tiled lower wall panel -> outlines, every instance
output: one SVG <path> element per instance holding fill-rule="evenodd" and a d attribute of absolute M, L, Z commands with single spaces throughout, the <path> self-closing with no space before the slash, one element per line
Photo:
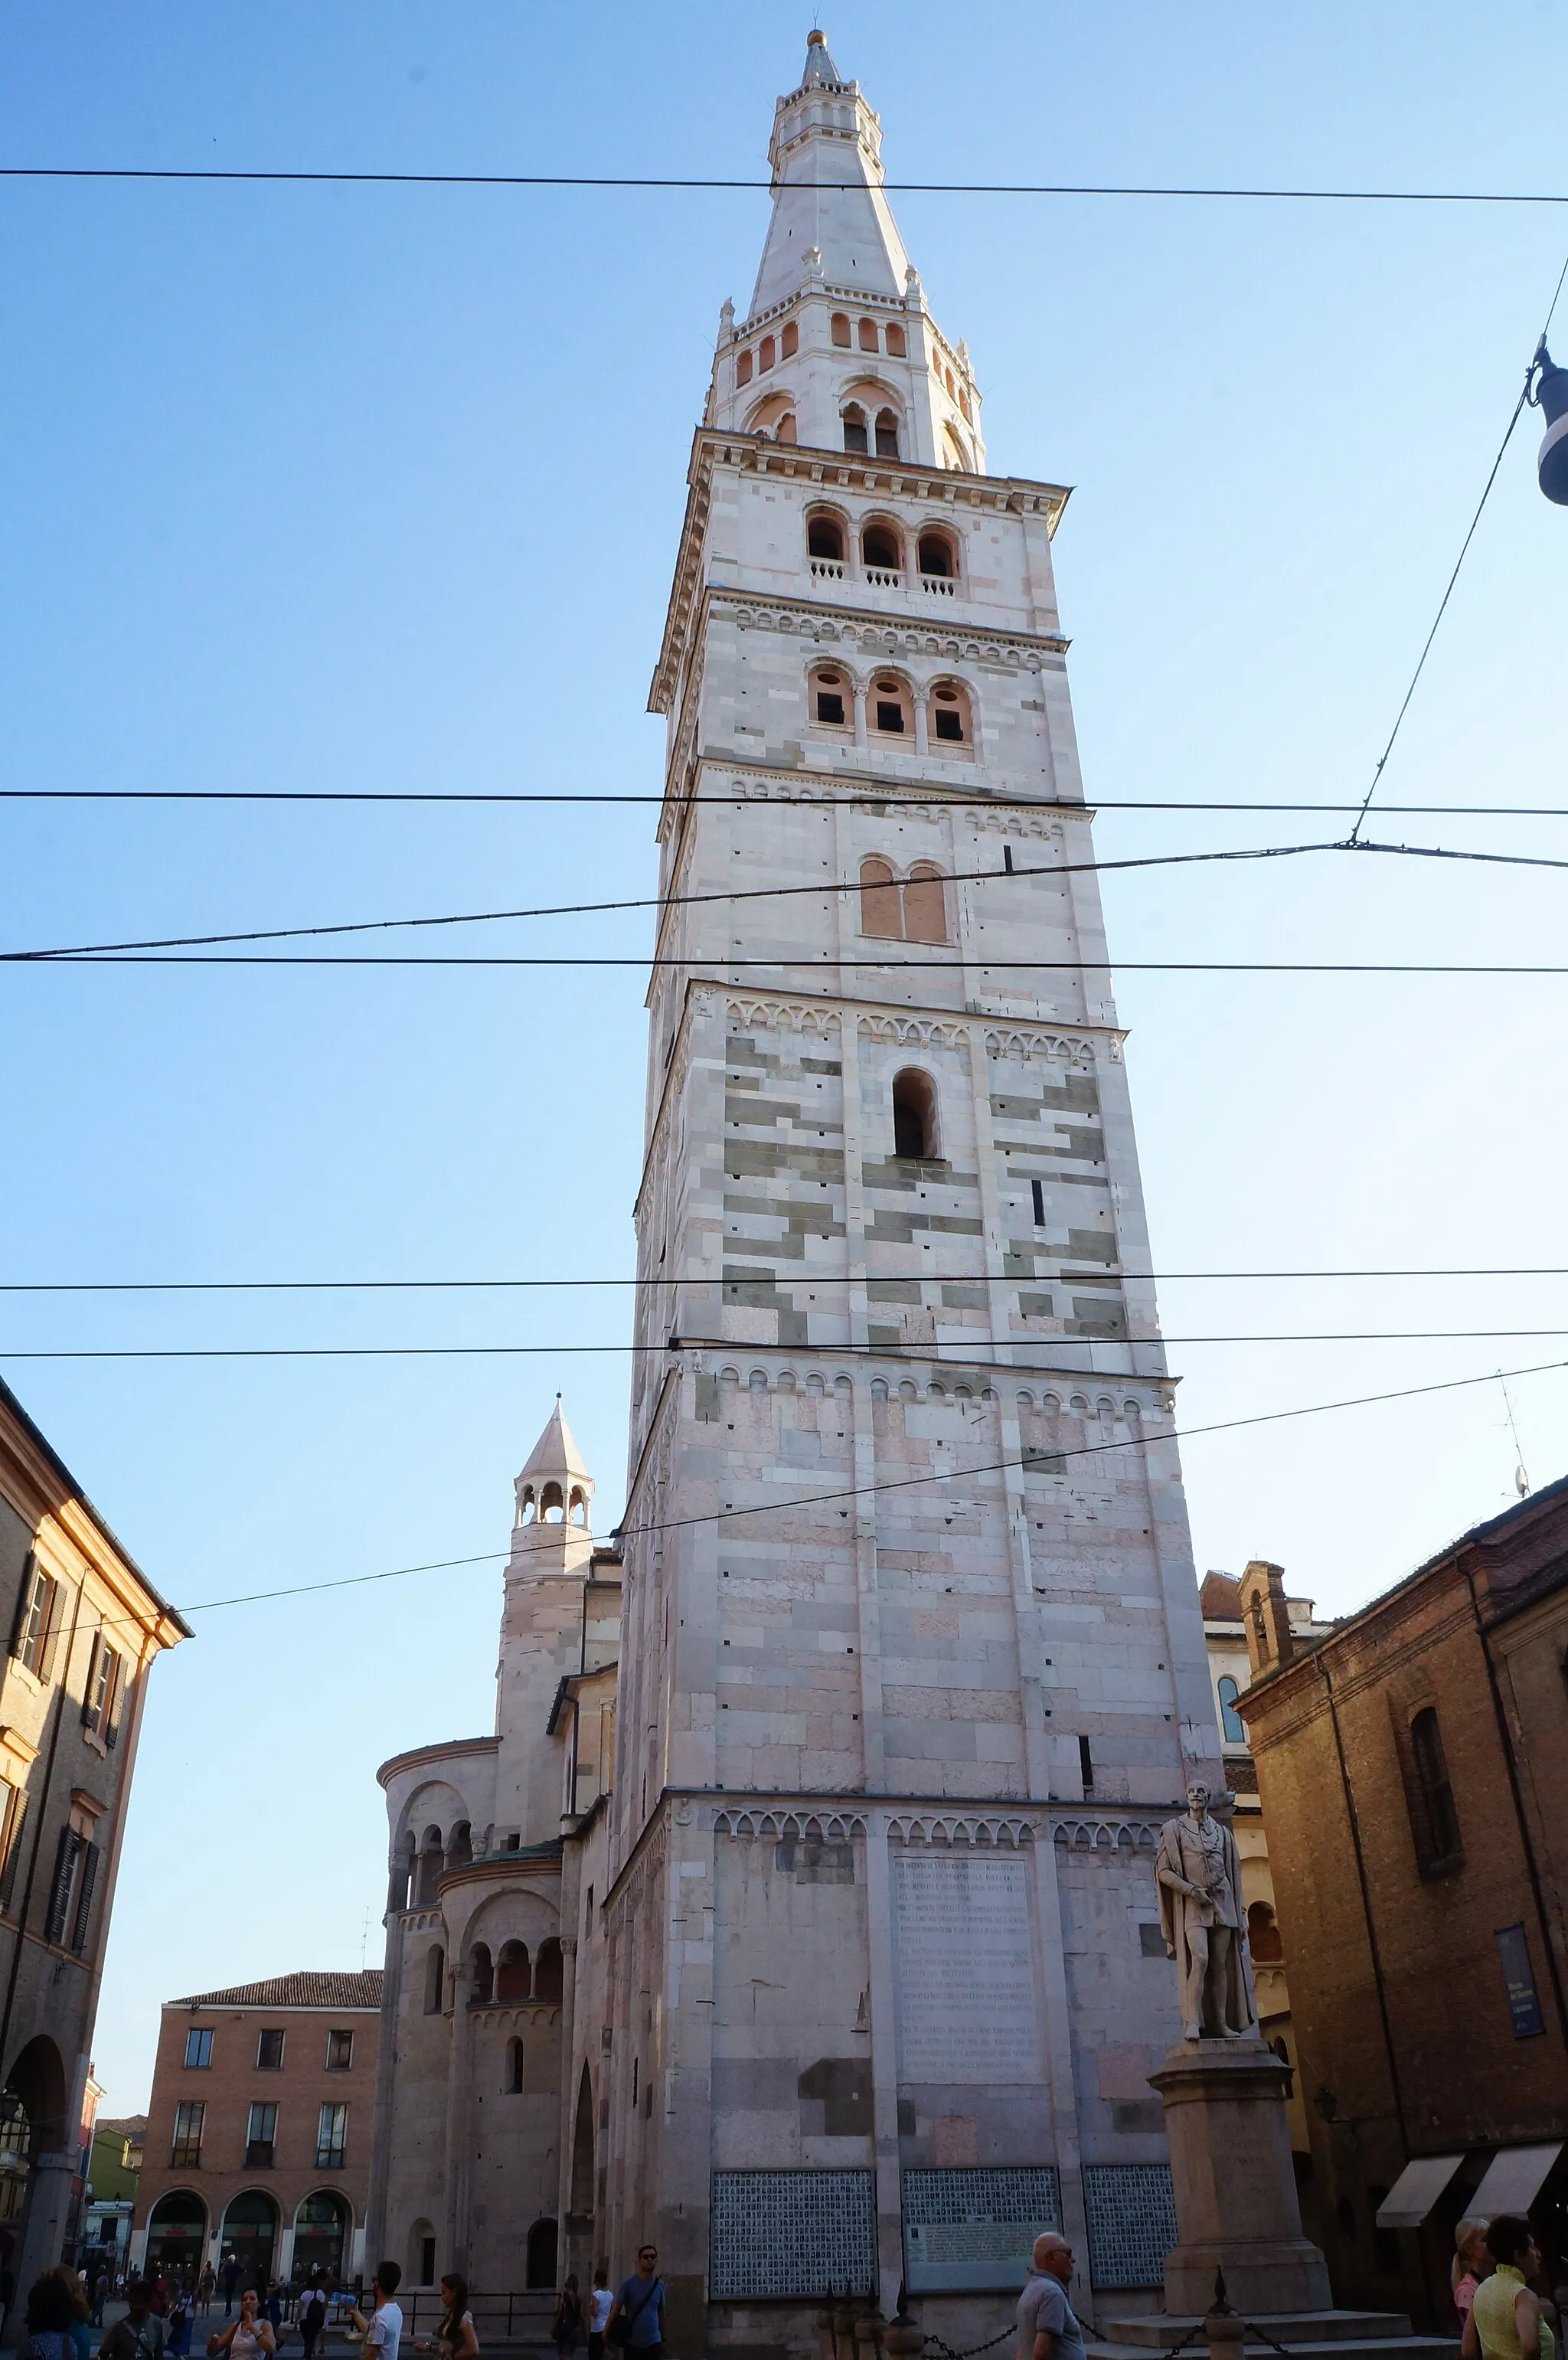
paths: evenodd
<path fill-rule="evenodd" d="M 875 2289 L 877 2267 L 873 2175 L 863 2169 L 717 2170 L 712 2176 L 709 2294 L 713 2300 L 869 2293 Z"/>
<path fill-rule="evenodd" d="M 1097 2289 L 1154 2289 L 1162 2286 L 1164 2258 L 1179 2242 L 1170 2167 L 1166 2164 L 1087 2165 L 1083 2169 L 1092 2281 Z"/>
<path fill-rule="evenodd" d="M 1029 2272 L 1034 2239 L 1044 2231 L 1061 2228 L 1060 2179 L 1054 2166 L 1026 2168 L 909 2169 L 902 2175 L 906 2283 L 910 2292 L 1018 2290 Z"/>

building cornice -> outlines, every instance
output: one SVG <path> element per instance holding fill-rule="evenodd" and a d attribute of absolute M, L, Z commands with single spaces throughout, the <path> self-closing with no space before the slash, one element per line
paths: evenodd
<path fill-rule="evenodd" d="M 168 1648 L 194 1634 L 180 1614 L 162 1599 L 87 1498 L 77 1480 L 8 1388 L 0 1382 L 0 1495 L 8 1499 L 37 1535 L 48 1523 L 85 1567 L 93 1570 L 158 1647 Z"/>
<path fill-rule="evenodd" d="M 684 650 L 690 644 L 702 588 L 701 570 L 715 471 L 726 464 L 745 474 L 769 475 L 883 497 L 913 497 L 942 505 L 1043 516 L 1049 534 L 1053 534 L 1071 493 L 1068 487 L 1026 479 L 976 475 L 880 457 L 778 443 L 770 438 L 700 426 L 694 436 L 688 476 L 689 493 L 660 652 L 649 689 L 648 709 L 667 715 L 672 703 Z"/>
<path fill-rule="evenodd" d="M 464 1739 L 447 1741 L 409 1750 L 385 1761 L 376 1771 L 377 1783 L 386 1790 L 394 1776 L 410 1768 L 450 1762 L 466 1755 L 498 1751 L 500 1736 L 492 1734 Z"/>

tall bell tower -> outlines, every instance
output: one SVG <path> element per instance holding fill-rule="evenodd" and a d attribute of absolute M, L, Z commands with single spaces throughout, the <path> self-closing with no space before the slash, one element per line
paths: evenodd
<path fill-rule="evenodd" d="M 1171 2191 L 1160 2105 L 1146 2080 L 1177 2030 L 1163 1950 L 1154 1951 L 1153 1831 L 1195 1774 L 1221 1790 L 1215 1728 L 1123 1061 L 1073 730 L 1051 548 L 1068 495 L 1053 483 L 988 473 L 968 349 L 939 329 L 886 202 L 878 118 L 813 33 L 801 81 L 775 111 L 773 218 L 747 316 L 724 307 L 651 703 L 669 723 L 659 938 L 653 971 L 616 1775 L 599 1928 L 606 1945 L 602 2025 L 579 2007 L 579 2049 L 597 2087 L 604 2176 L 595 2251 L 658 2241 L 676 2344 L 811 2350 L 825 2289 L 919 2297 L 926 2323 L 957 2343 L 992 2316 L 1038 2229 L 1059 2221 L 1098 2286 L 1157 2287 Z"/>

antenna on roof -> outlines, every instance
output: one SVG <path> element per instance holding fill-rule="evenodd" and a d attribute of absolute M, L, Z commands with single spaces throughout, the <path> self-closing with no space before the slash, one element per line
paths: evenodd
<path fill-rule="evenodd" d="M 1515 1488 L 1520 1500 L 1529 1496 L 1531 1489 L 1530 1480 L 1523 1461 L 1521 1448 L 1506 1382 L 1500 1368 L 1497 1374 L 1518 1461 L 1514 1476 Z"/>

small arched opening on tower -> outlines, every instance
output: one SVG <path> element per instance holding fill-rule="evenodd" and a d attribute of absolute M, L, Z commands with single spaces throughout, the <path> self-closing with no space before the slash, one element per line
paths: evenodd
<path fill-rule="evenodd" d="M 892 1100 L 895 1157 L 911 1160 L 938 1160 L 940 1153 L 937 1123 L 937 1095 L 931 1077 L 919 1068 L 905 1068 L 895 1076 L 892 1087 Z"/>
<path fill-rule="evenodd" d="M 540 1519 L 546 1524 L 561 1524 L 564 1519 L 564 1502 L 561 1485 L 553 1480 L 545 1485 L 540 1495 Z"/>
<path fill-rule="evenodd" d="M 867 453 L 869 447 L 866 412 L 855 402 L 845 407 L 842 414 L 844 446 L 848 453 Z"/>
<path fill-rule="evenodd" d="M 536 2001 L 560 2002 L 563 1995 L 563 1957 L 560 1940 L 550 1936 L 539 1947 L 535 1966 L 534 1996 Z"/>
<path fill-rule="evenodd" d="M 896 528 L 885 519 L 869 519 L 863 527 L 861 536 L 862 561 L 868 577 L 874 581 L 879 576 L 891 575 L 895 582 L 902 576 L 903 549 L 901 539 Z"/>
<path fill-rule="evenodd" d="M 432 1946 L 426 1955 L 425 1970 L 424 2011 L 427 2015 L 441 2014 L 444 2009 L 445 1955 L 442 1947 L 438 1944 Z"/>
<path fill-rule="evenodd" d="M 744 349 L 737 357 L 735 367 L 735 380 L 737 387 L 743 387 L 751 381 L 754 368 L 753 356 L 750 349 Z"/>
<path fill-rule="evenodd" d="M 953 536 L 942 528 L 927 527 L 920 530 L 918 538 L 918 563 L 920 575 L 925 578 L 947 581 L 955 578 L 958 571 L 957 552 Z"/>
<path fill-rule="evenodd" d="M 506 2053 L 506 2072 L 504 2090 L 507 2094 L 524 2094 L 524 2044 L 520 2038 L 514 2037 L 507 2042 Z"/>
<path fill-rule="evenodd" d="M 944 464 L 952 471 L 971 472 L 970 458 L 962 440 L 950 424 L 944 427 L 943 442 L 944 447 Z"/>
<path fill-rule="evenodd" d="M 504 2005 L 517 2005 L 526 2003 L 531 1995 L 530 1961 L 527 1945 L 514 1939 L 502 1945 L 497 1962 L 496 1993 L 497 2003 Z"/>
<path fill-rule="evenodd" d="M 470 1960 L 469 1999 L 473 2005 L 490 2005 L 494 1998 L 494 1973 L 491 1950 L 486 1943 L 479 1942 L 474 1946 Z"/>
<path fill-rule="evenodd" d="M 912 737 L 913 724 L 912 704 L 907 684 L 897 674 L 884 673 L 875 678 L 869 701 L 873 727 L 878 734 L 906 738 Z"/>
<path fill-rule="evenodd" d="M 472 1829 L 470 1822 L 463 1820 L 454 1826 L 448 1844 L 445 1863 L 447 1870 L 469 1864 L 473 1858 Z"/>
<path fill-rule="evenodd" d="M 519 1525 L 531 1524 L 538 1517 L 538 1499 L 533 1486 L 529 1484 L 524 1487 L 519 1495 L 518 1502 L 517 1522 Z"/>
<path fill-rule="evenodd" d="M 812 721 L 820 727 L 848 731 L 853 728 L 853 716 L 847 675 L 835 665 L 815 667 L 809 677 L 810 711 Z"/>
<path fill-rule="evenodd" d="M 910 943 L 945 944 L 949 940 L 942 872 L 934 864 L 920 861 L 912 866 L 903 890 L 904 938 Z"/>
<path fill-rule="evenodd" d="M 427 1828 L 419 1851 L 416 1906 L 423 1907 L 434 1907 L 437 1896 L 437 1884 L 445 1865 L 441 1834 L 439 1827 Z"/>
<path fill-rule="evenodd" d="M 859 871 L 861 922 L 860 932 L 866 936 L 895 940 L 902 939 L 903 930 L 901 899 L 891 863 L 878 856 L 863 859 Z"/>
<path fill-rule="evenodd" d="M 799 324 L 792 320 L 783 325 L 780 339 L 781 356 L 786 359 L 795 355 L 799 347 Z"/>
<path fill-rule="evenodd" d="M 833 347 L 849 348 L 852 343 L 851 324 L 848 316 L 840 311 L 832 315 L 830 325 L 830 339 Z"/>
<path fill-rule="evenodd" d="M 877 413 L 875 424 L 875 448 L 877 455 L 896 458 L 900 455 L 898 421 L 896 413 L 890 409 L 883 409 Z"/>
<path fill-rule="evenodd" d="M 571 2180 L 571 2211 L 581 2219 L 593 2214 L 594 2208 L 594 2131 L 592 2091 L 589 2069 L 585 2061 L 580 2079 L 573 2132 Z"/>
<path fill-rule="evenodd" d="M 588 1523 L 588 1514 L 586 1496 L 581 1486 L 572 1486 L 569 1496 L 567 1522 L 575 1526 L 584 1529 Z"/>
<path fill-rule="evenodd" d="M 1284 1955 L 1282 1940 L 1272 1905 L 1258 1899 L 1247 1906 L 1247 1945 L 1254 1961 L 1263 1963 L 1281 1962 Z"/>
<path fill-rule="evenodd" d="M 885 330 L 886 348 L 888 355 L 900 358 L 907 357 L 907 342 L 905 329 L 897 322 L 889 322 Z"/>
<path fill-rule="evenodd" d="M 413 1906 L 418 1857 L 416 1839 L 412 1830 L 408 1830 L 400 1846 L 394 1853 L 390 1872 L 388 1907 L 392 1912 L 402 1912 Z"/>
<path fill-rule="evenodd" d="M 973 736 L 971 708 L 967 693 L 961 683 L 948 681 L 937 683 L 931 691 L 929 710 L 930 737 L 933 746 L 964 747 L 971 744 Z"/>
<path fill-rule="evenodd" d="M 762 339 L 758 351 L 758 373 L 768 372 L 775 366 L 777 355 L 776 339 L 768 334 Z"/>
<path fill-rule="evenodd" d="M 858 348 L 864 352 L 876 353 L 880 348 L 877 324 L 874 319 L 863 316 L 858 322 Z"/>
<path fill-rule="evenodd" d="M 831 510 L 814 509 L 809 514 L 806 522 L 808 557 L 836 566 L 842 572 L 846 558 L 847 541 L 844 518 Z"/>

